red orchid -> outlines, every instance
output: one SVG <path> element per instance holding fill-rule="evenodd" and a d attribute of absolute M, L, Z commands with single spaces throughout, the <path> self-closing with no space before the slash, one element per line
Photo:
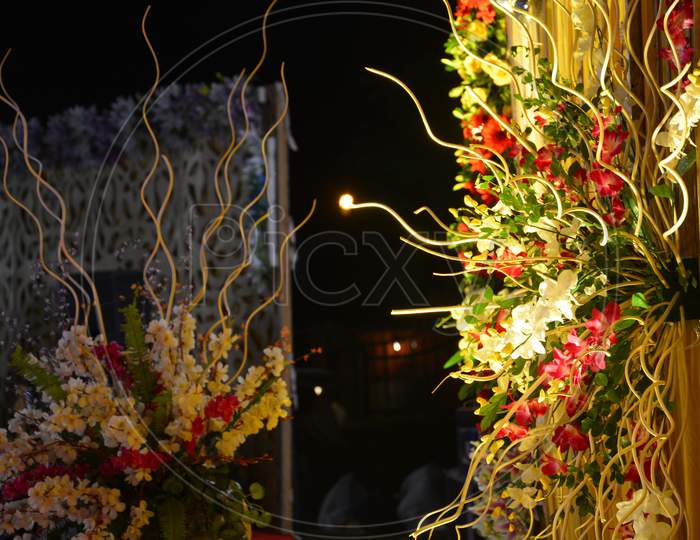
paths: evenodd
<path fill-rule="evenodd" d="M 569 417 L 574 417 L 585 405 L 587 401 L 587 396 L 583 393 L 579 393 L 575 395 L 568 397 L 565 404 L 566 412 Z"/>
<path fill-rule="evenodd" d="M 538 150 L 534 163 L 539 171 L 549 171 L 554 157 L 557 158 L 563 153 L 564 149 L 554 144 L 548 144 Z"/>
<path fill-rule="evenodd" d="M 554 358 L 551 362 L 540 364 L 539 369 L 539 375 L 546 374 L 550 380 L 555 379 L 563 380 L 568 378 L 571 374 L 573 362 L 573 357 L 572 355 L 557 348 L 553 348 L 553 354 Z"/>
<path fill-rule="evenodd" d="M 542 458 L 542 465 L 541 469 L 542 473 L 548 476 L 556 475 L 561 474 L 565 474 L 568 472 L 568 468 L 567 464 L 551 456 L 544 454 Z"/>
<path fill-rule="evenodd" d="M 694 26 L 693 2 L 690 0 L 682 0 L 675 8 L 668 17 L 667 25 L 671 43 L 675 49 L 680 61 L 681 67 L 692 61 L 694 51 L 685 32 Z M 671 48 L 663 48 L 660 52 L 661 58 L 665 59 L 675 68 L 677 69 Z M 664 24 L 665 14 L 656 21 L 660 32 L 665 32 Z M 667 1 L 667 7 L 673 2 Z"/>
<path fill-rule="evenodd" d="M 615 129 L 606 129 L 603 137 L 601 155 L 601 160 L 606 163 L 611 163 L 613 158 L 619 154 L 622 150 L 622 144 L 629 136 L 629 132 L 625 131 L 622 125 L 618 125 Z M 599 130 L 594 129 L 594 133 Z M 595 134 L 594 137 L 598 138 Z"/>
<path fill-rule="evenodd" d="M 543 416 L 547 414 L 548 408 L 547 403 L 541 402 L 537 399 L 531 399 L 528 403 L 531 413 L 536 417 Z"/>
<path fill-rule="evenodd" d="M 600 342 L 601 338 L 606 334 L 611 326 L 620 319 L 621 313 L 620 307 L 616 302 L 611 302 L 605 306 L 602 312 L 594 308 L 590 319 L 584 323 L 585 327 L 591 332 L 591 336 L 594 338 L 595 342 Z"/>
<path fill-rule="evenodd" d="M 621 177 L 611 171 L 603 169 L 595 165 L 589 176 L 595 185 L 598 192 L 602 197 L 617 196 L 625 185 Z"/>
<path fill-rule="evenodd" d="M 626 481 L 638 483 L 642 481 L 638 470 L 635 464 L 631 463 L 625 474 L 624 479 Z M 651 458 L 644 461 L 643 469 L 644 467 L 644 473 L 647 479 L 651 479 L 651 468 L 652 462 Z"/>
<path fill-rule="evenodd" d="M 509 248 L 505 248 L 501 255 L 497 257 L 498 261 L 504 261 L 504 264 L 498 263 L 494 264 L 493 268 L 501 272 L 501 273 L 517 279 L 524 271 L 524 266 L 519 264 L 517 266 L 506 262 L 516 260 L 522 257 L 522 255 L 518 255 L 512 252 Z M 496 258 L 496 254 L 490 254 L 491 258 Z"/>
<path fill-rule="evenodd" d="M 507 131 L 503 129 L 501 125 L 495 118 L 490 117 L 482 129 L 481 133 L 485 146 L 502 155 L 515 144 L 515 140 Z M 508 123 L 509 121 L 507 117 L 500 115 L 499 117 L 503 122 Z"/>
<path fill-rule="evenodd" d="M 624 205 L 622 201 L 619 197 L 615 196 L 611 198 L 611 212 L 603 216 L 603 218 L 609 225 L 614 226 L 618 226 L 625 222 L 625 218 L 626 210 Z"/>
<path fill-rule="evenodd" d="M 552 441 L 557 445 L 561 452 L 565 452 L 570 449 L 577 451 L 583 451 L 589 449 L 589 443 L 588 439 L 580 430 L 577 424 L 567 424 L 556 428 Z"/>
<path fill-rule="evenodd" d="M 508 423 L 500 429 L 496 436 L 496 439 L 501 439 L 506 437 L 513 441 L 521 439 L 525 437 L 528 433 L 528 429 L 524 427 L 512 423 Z"/>
<path fill-rule="evenodd" d="M 532 399 L 520 405 L 516 411 L 514 416 L 516 421 L 520 426 L 527 427 L 531 426 L 537 417 L 543 416 L 547 413 L 548 407 L 545 403 L 540 402 L 536 399 Z M 513 408 L 517 402 L 514 401 L 509 404 L 501 407 L 504 409 L 509 410 Z"/>

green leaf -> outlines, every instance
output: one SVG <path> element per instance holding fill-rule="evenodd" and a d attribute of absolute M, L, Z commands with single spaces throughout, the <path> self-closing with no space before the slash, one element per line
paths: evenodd
<path fill-rule="evenodd" d="M 696 149 L 692 148 L 679 162 L 677 168 L 678 174 L 682 176 L 692 168 L 696 161 Z"/>
<path fill-rule="evenodd" d="M 126 366 L 134 380 L 133 388 L 134 394 L 144 402 L 150 402 L 158 385 L 158 379 L 156 373 L 151 369 L 141 315 L 135 301 L 121 310 L 124 320 L 122 327 L 125 337 L 127 362 Z"/>
<path fill-rule="evenodd" d="M 265 494 L 265 488 L 259 483 L 255 482 L 250 485 L 249 489 L 252 500 L 260 500 L 264 498 Z"/>
<path fill-rule="evenodd" d="M 489 302 L 491 302 L 493 298 L 494 294 L 494 293 L 493 289 L 489 286 L 487 285 L 484 290 L 484 298 Z"/>
<path fill-rule="evenodd" d="M 124 318 L 124 322 L 122 327 L 125 337 L 125 342 L 128 349 L 139 356 L 144 356 L 147 350 L 141 315 L 138 309 L 135 301 L 120 310 Z"/>
<path fill-rule="evenodd" d="M 65 392 L 61 387 L 61 382 L 59 378 L 45 369 L 37 362 L 24 352 L 20 346 L 17 346 L 11 356 L 10 364 L 14 370 L 40 391 L 46 392 L 54 401 L 59 402 L 64 400 L 66 396 Z"/>
<path fill-rule="evenodd" d="M 479 315 L 483 313 L 488 305 L 485 303 L 478 303 L 472 306 L 472 311 L 475 315 Z"/>
<path fill-rule="evenodd" d="M 463 401 L 464 401 L 468 398 L 470 393 L 472 389 L 472 385 L 464 384 L 460 387 L 460 388 L 458 392 L 458 400 Z"/>
<path fill-rule="evenodd" d="M 162 535 L 164 540 L 185 540 L 186 536 L 185 523 L 185 506 L 180 500 L 173 498 L 168 498 L 158 503 L 156 512 Z"/>
<path fill-rule="evenodd" d="M 643 293 L 639 292 L 636 292 L 632 297 L 632 306 L 642 308 L 646 309 L 650 307 L 649 306 Z"/>
<path fill-rule="evenodd" d="M 158 434 L 162 434 L 169 422 L 172 405 L 172 391 L 163 391 L 154 398 L 152 402 L 155 405 L 155 409 L 153 413 L 153 431 Z"/>
<path fill-rule="evenodd" d="M 488 403 L 481 407 L 476 413 L 483 416 L 480 425 L 482 430 L 488 429 L 495 420 L 498 414 L 502 410 L 501 407 L 505 404 L 507 395 L 506 393 L 498 393 L 491 397 Z"/>
<path fill-rule="evenodd" d="M 606 386 L 608 383 L 608 378 L 606 374 L 602 372 L 598 372 L 595 376 L 594 379 L 594 383 L 599 386 Z"/>
<path fill-rule="evenodd" d="M 652 186 L 649 191 L 653 195 L 660 197 L 673 199 L 673 190 L 671 186 L 667 184 L 657 184 L 659 185 Z"/>
<path fill-rule="evenodd" d="M 461 351 L 456 351 L 444 364 L 442 368 L 447 369 L 461 363 L 463 357 Z"/>

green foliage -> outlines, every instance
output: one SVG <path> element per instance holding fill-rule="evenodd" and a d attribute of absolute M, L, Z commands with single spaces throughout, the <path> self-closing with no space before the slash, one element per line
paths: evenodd
<path fill-rule="evenodd" d="M 484 430 L 488 429 L 495 421 L 499 413 L 502 413 L 502 406 L 506 404 L 507 394 L 505 393 L 499 393 L 493 395 L 489 402 L 480 408 L 477 413 L 483 417 L 480 424 L 481 429 Z"/>
<path fill-rule="evenodd" d="M 462 356 L 461 351 L 456 351 L 444 364 L 442 368 L 447 369 L 459 364 L 462 360 Z"/>
<path fill-rule="evenodd" d="M 174 498 L 167 498 L 158 503 L 156 513 L 160 528 L 161 533 L 164 540 L 185 540 L 186 536 L 186 525 L 185 520 L 186 508 L 181 500 Z"/>
<path fill-rule="evenodd" d="M 46 393 L 56 401 L 59 402 L 65 399 L 66 395 L 65 391 L 61 388 L 61 382 L 59 378 L 46 370 L 23 351 L 21 347 L 17 346 L 11 357 L 10 363 L 13 369 L 37 389 Z"/>
<path fill-rule="evenodd" d="M 649 190 L 652 195 L 659 197 L 672 199 L 674 197 L 673 190 L 672 186 L 665 184 L 658 184 L 649 188 Z"/>
<path fill-rule="evenodd" d="M 151 402 L 158 384 L 157 377 L 151 368 L 146 344 L 142 318 L 135 301 L 120 310 L 124 318 L 122 327 L 125 337 L 127 362 L 126 366 L 134 380 L 133 392 L 142 402 Z"/>

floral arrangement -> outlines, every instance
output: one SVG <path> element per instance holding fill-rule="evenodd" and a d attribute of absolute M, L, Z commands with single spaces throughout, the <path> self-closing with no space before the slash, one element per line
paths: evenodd
<path fill-rule="evenodd" d="M 440 276 L 462 276 L 463 301 L 453 306 L 393 311 L 395 315 L 447 312 L 440 325 L 456 329 L 460 336 L 458 352 L 446 362 L 451 377 L 465 382 L 459 397 L 477 402 L 482 436 L 473 451 L 465 485 L 452 503 L 422 518 L 414 537 L 444 526 L 477 527 L 486 538 L 670 538 L 687 527 L 685 502 L 673 476 L 685 418 L 683 403 L 675 401 L 684 391 L 685 299 L 697 293 L 697 278 L 681 255 L 680 228 L 688 214 L 689 194 L 682 176 L 694 165 L 693 129 L 700 118 L 700 70 L 692 70 L 689 40 L 693 19 L 690 1 L 669 1 L 661 6 L 650 34 L 640 41 L 657 45 L 663 65 L 663 81 L 649 67 L 648 51 L 639 54 L 629 38 L 638 2 L 616 27 L 599 1 L 571 1 L 569 37 L 574 35 L 579 66 L 572 75 L 588 82 L 571 81 L 560 72 L 558 60 L 572 51 L 559 49 L 555 30 L 533 9 L 521 8 L 519 2 L 459 0 L 454 17 L 446 0 L 453 33 L 445 48 L 450 57 L 443 62 L 461 77 L 461 85 L 450 93 L 461 101 L 455 113 L 464 128 L 464 145 L 445 141 L 434 135 L 415 95 L 393 76 L 371 70 L 400 84 L 416 102 L 431 140 L 455 151 L 461 170 L 454 189 L 467 191 L 460 206 L 449 210 L 455 222 L 451 227 L 424 207 L 448 237 L 442 241 L 419 234 L 385 205 L 340 199 L 344 209 L 378 207 L 391 212 L 411 235 L 403 240 L 429 254 L 460 264 L 458 271 Z M 507 47 L 504 32 L 506 18 L 519 30 L 523 42 Z M 536 46 L 527 24 L 539 29 L 551 52 L 548 59 Z M 630 78 L 641 80 L 647 94 L 640 97 L 627 85 Z M 629 64 L 614 53 L 622 46 L 631 53 Z"/>
<path fill-rule="evenodd" d="M 257 460 L 239 456 L 239 450 L 248 438 L 264 430 L 272 430 L 287 413 L 291 403 L 282 374 L 288 364 L 283 346 L 267 347 L 263 364 L 252 366 L 237 380 L 231 378 L 227 358 L 238 338 L 230 328 L 197 338 L 194 319 L 185 306 L 177 306 L 173 320 L 154 319 L 144 328 L 135 303 L 124 310 L 126 346 L 89 336 L 84 326 L 75 326 L 64 333 L 52 357 L 38 359 L 18 348 L 13 355 L 13 367 L 34 385 L 39 395 L 15 413 L 7 429 L 0 430 L 1 533 L 35 538 L 46 532 L 51 538 L 68 537 L 83 540 L 101 538 L 244 538 L 251 523 L 263 524 L 270 517 L 250 500 L 261 497 L 261 485 L 252 484 L 247 494 L 232 477 L 232 466 L 252 464 Z"/>
<path fill-rule="evenodd" d="M 101 298 L 93 275 L 80 264 L 81 254 L 66 246 L 68 206 L 60 190 L 53 186 L 29 142 L 29 121 L 1 83 L 0 102 L 11 109 L 16 119 L 7 138 L 16 144 L 13 152 L 0 132 L 4 195 L 22 211 L 27 223 L 35 226 L 38 238 L 36 258 L 44 274 L 65 292 L 73 315 L 55 350 L 38 355 L 18 347 L 12 357 L 12 368 L 33 386 L 0 436 L 0 535 L 22 539 L 37 538 L 86 540 L 156 538 L 165 540 L 250 538 L 252 525 L 264 526 L 271 518 L 255 501 L 263 498 L 264 487 L 254 482 L 241 486 L 237 468 L 266 460 L 268 456 L 248 456 L 240 447 L 254 435 L 277 428 L 279 420 L 287 417 L 291 403 L 284 377 L 290 365 L 288 339 L 264 349 L 257 363 L 249 366 L 251 325 L 255 317 L 282 295 L 285 286 L 288 242 L 311 215 L 285 234 L 278 248 L 279 273 L 275 289 L 239 322 L 229 300 L 239 278 L 254 266 L 255 253 L 250 241 L 270 214 L 255 212 L 270 183 L 267 143 L 286 116 L 288 103 L 283 69 L 281 75 L 286 104 L 260 138 L 246 98 L 248 89 L 267 52 L 266 24 L 273 0 L 263 20 L 263 54 L 255 69 L 231 81 L 223 116 L 212 127 L 225 126 L 229 141 L 223 146 L 210 143 L 218 156 L 212 179 L 216 197 L 216 214 L 201 235 L 196 263 L 183 272 L 165 235 L 164 218 L 176 187 L 174 168 L 165 150 L 177 152 L 177 139 L 161 146 L 157 131 L 180 130 L 180 125 L 169 126 L 165 115 L 152 125 L 149 106 L 159 87 L 158 59 L 146 32 L 147 9 L 141 29 L 155 64 L 155 81 L 141 102 L 140 118 L 147 135 L 137 138 L 140 145 L 153 149 L 140 186 L 140 202 L 152 225 L 153 239 L 142 269 L 143 283 L 133 285 L 137 299 L 122 311 L 124 343 L 109 341 Z M 242 255 L 212 287 L 207 246 L 234 209 L 231 162 L 238 152 L 251 152 L 257 146 L 263 183 L 236 215 Z M 24 203 L 8 184 L 13 154 L 19 153 L 37 194 L 36 210 Z M 81 140 L 80 154 L 48 155 L 51 165 L 57 167 L 86 163 L 100 147 L 96 141 Z M 214 306 L 217 319 L 200 328 L 197 308 Z M 55 261 L 47 260 L 44 245 L 55 239 Z M 83 137 L 92 127 L 71 125 L 70 133 Z M 163 195 L 154 201 L 147 188 L 158 183 Z M 200 277 L 191 284 L 182 279 L 193 271 Z M 146 153 L 141 148 L 135 165 L 142 167 Z M 153 315 L 145 325 L 139 306 Z M 46 213 L 56 235 L 47 236 Z M 74 110 L 78 124 L 86 121 Z M 240 343 L 241 354 L 231 354 Z M 0 76 L 7 54 L 0 63 Z M 209 91 L 199 92 L 205 100 Z"/>

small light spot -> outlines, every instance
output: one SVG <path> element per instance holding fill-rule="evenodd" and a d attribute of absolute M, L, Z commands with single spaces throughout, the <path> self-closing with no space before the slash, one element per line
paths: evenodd
<path fill-rule="evenodd" d="M 397 352 L 401 351 L 401 343 L 397 341 L 394 341 L 392 347 L 393 345 L 393 350 Z"/>
<path fill-rule="evenodd" d="M 320 396 L 323 392 L 323 387 L 316 385 L 313 389 L 314 393 L 316 396 Z"/>
<path fill-rule="evenodd" d="M 339 201 L 339 205 L 342 209 L 346 210 L 350 210 L 353 206 L 354 203 L 354 199 L 352 195 L 349 194 L 345 194 L 340 197 Z"/>

